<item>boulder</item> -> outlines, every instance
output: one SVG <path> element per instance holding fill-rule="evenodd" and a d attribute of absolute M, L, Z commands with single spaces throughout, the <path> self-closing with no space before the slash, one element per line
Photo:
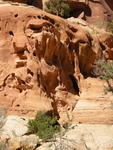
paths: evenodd
<path fill-rule="evenodd" d="M 10 138 L 13 137 L 17 136 L 21 136 L 27 133 L 28 131 L 27 122 L 29 121 L 25 119 L 25 118 L 17 116 L 8 116 L 6 119 L 6 121 L 4 125 L 1 129 L 2 130 L 0 130 L 2 135 L 5 135 Z"/>
<path fill-rule="evenodd" d="M 55 138 L 56 142 L 51 142 L 43 144 L 35 150 L 54 150 L 55 148 L 59 150 L 67 149 L 70 150 L 90 150 L 112 150 L 113 148 L 113 142 L 112 144 L 113 136 L 113 126 L 111 125 L 102 125 L 94 124 L 96 125 L 86 124 L 73 124 L 64 134 L 60 134 L 60 138 Z"/>
<path fill-rule="evenodd" d="M 16 149 L 20 149 L 25 148 L 23 149 L 27 148 L 25 149 L 29 148 L 30 150 L 34 150 L 35 147 L 39 144 L 40 144 L 38 136 L 32 134 L 30 135 L 26 135 L 18 137 L 14 137 L 9 140 L 8 143 L 9 149 L 12 150 Z"/>

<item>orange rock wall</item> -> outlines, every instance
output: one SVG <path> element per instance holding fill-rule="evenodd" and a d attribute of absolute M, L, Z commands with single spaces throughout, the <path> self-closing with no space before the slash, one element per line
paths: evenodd
<path fill-rule="evenodd" d="M 92 66 L 95 60 L 95 58 L 103 54 L 101 42 L 104 40 L 99 41 L 98 37 L 81 28 L 77 25 L 72 24 L 60 18 L 46 13 L 40 10 L 35 9 L 27 7 L 19 6 L 5 6 L 0 8 L 0 73 L 0 106 L 6 108 L 9 113 L 29 115 L 34 114 L 39 110 L 47 111 L 53 109 L 60 112 L 60 108 L 67 107 L 70 112 L 76 104 L 76 96 L 80 94 L 81 90 L 81 79 L 83 75 L 89 75 L 92 70 Z M 59 109 L 56 109 L 58 105 Z"/>

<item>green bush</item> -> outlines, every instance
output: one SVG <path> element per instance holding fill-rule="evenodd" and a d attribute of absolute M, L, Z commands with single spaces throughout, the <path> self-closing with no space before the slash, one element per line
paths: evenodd
<path fill-rule="evenodd" d="M 97 77 L 98 75 L 100 79 L 105 80 L 113 79 L 113 61 L 112 61 L 99 60 L 95 62 L 94 73 Z"/>
<path fill-rule="evenodd" d="M 108 86 L 105 90 L 107 92 L 108 91 L 112 91 L 113 93 L 113 86 L 111 84 L 110 80 L 113 80 L 113 61 L 112 61 L 99 60 L 95 62 L 95 66 L 93 71 L 93 75 L 94 75 L 98 77 L 102 80 L 105 80 L 106 81 Z"/>
<path fill-rule="evenodd" d="M 45 3 L 46 7 L 45 11 L 49 13 L 51 13 L 58 16 L 63 17 L 69 17 L 70 13 L 70 8 L 68 4 L 62 0 L 49 0 L 49 1 Z"/>
<path fill-rule="evenodd" d="M 104 93 L 107 94 L 109 92 L 113 92 L 113 87 L 111 86 L 112 87 L 107 87 L 104 89 Z"/>
<path fill-rule="evenodd" d="M 54 134 L 59 132 L 60 130 L 60 126 L 57 121 L 58 118 L 56 116 L 52 115 L 50 116 L 45 113 L 41 112 L 38 112 L 35 118 L 36 119 L 29 120 L 28 125 L 29 132 L 33 133 L 39 136 L 39 138 L 40 138 L 45 141 L 47 141 L 47 140 L 52 138 Z"/>

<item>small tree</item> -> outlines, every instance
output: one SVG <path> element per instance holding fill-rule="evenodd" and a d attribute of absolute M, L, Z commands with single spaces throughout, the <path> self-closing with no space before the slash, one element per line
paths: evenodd
<path fill-rule="evenodd" d="M 39 138 L 43 139 L 43 141 L 46 141 L 52 138 L 54 134 L 59 132 L 60 130 L 60 126 L 57 121 L 58 118 L 52 114 L 53 115 L 47 115 L 46 113 L 42 112 L 38 112 L 35 118 L 36 119 L 29 120 L 28 125 L 29 132 L 33 133 L 39 136 Z"/>
<path fill-rule="evenodd" d="M 46 7 L 45 11 L 48 11 L 46 12 L 51 13 L 58 16 L 65 17 L 69 17 L 70 12 L 70 8 L 68 4 L 67 5 L 66 1 L 62 0 L 50 0 L 44 4 L 46 4 Z"/>
<path fill-rule="evenodd" d="M 110 91 L 112 91 L 113 93 L 113 86 L 110 81 L 113 80 L 113 61 L 112 61 L 99 60 L 95 62 L 95 66 L 93 71 L 93 75 L 94 75 L 100 78 L 101 79 L 106 81 L 108 86 L 109 87 L 105 90 Z"/>

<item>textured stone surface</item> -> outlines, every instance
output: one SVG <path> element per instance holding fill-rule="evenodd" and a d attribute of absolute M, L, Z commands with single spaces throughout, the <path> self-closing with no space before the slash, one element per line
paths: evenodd
<path fill-rule="evenodd" d="M 89 75 L 92 70 L 92 66 L 96 58 L 104 55 L 108 47 L 111 52 L 112 48 L 111 44 L 106 44 L 106 39 L 112 39 L 112 36 L 108 35 L 101 36 L 99 31 L 98 37 L 93 30 L 89 30 L 87 24 L 85 26 L 87 30 L 84 27 L 84 23 L 81 27 L 68 21 L 41 11 L 41 10 L 33 8 L 21 6 L 4 6 L 0 8 L 0 15 L 1 23 L 0 21 L 1 33 L 2 37 L 0 37 L 0 99 L 2 99 L 0 102 L 0 106 L 6 108 L 9 115 L 10 114 L 35 115 L 37 111 L 48 111 L 54 109 L 54 111 L 65 118 L 67 115 L 66 111 L 71 115 L 79 100 L 87 101 L 87 97 L 84 98 L 82 93 L 86 88 L 83 89 L 84 84 L 82 80 L 83 75 Z M 112 122 L 110 118 L 105 121 L 101 118 L 94 119 L 94 121 L 104 123 L 110 119 L 110 123 Z M 95 95 L 92 100 L 94 101 L 97 93 L 95 91 L 95 87 L 89 92 L 91 96 L 93 92 Z M 82 117 L 84 113 L 84 111 L 77 113 L 81 115 L 77 121 L 83 121 Z M 100 107 L 100 112 L 103 112 L 103 107 Z M 104 102 L 107 99 L 103 97 L 102 101 Z M 101 102 L 101 98 L 98 97 L 97 100 Z M 105 46 L 105 49 L 103 49 L 102 42 Z M 108 114 L 112 115 L 111 109 Z M 92 79 L 93 84 L 96 81 Z M 112 103 L 112 97 L 109 102 Z M 97 109 L 95 108 L 91 112 Z M 85 108 L 89 111 L 89 108 Z M 109 56 L 112 58 L 112 55 Z"/>
<path fill-rule="evenodd" d="M 0 106 L 7 109 L 8 114 L 34 115 L 39 110 L 48 111 L 54 109 L 61 117 L 59 121 L 62 125 L 67 121 L 71 121 L 78 124 L 66 133 L 63 140 L 59 139 L 57 143 L 48 145 L 43 145 L 37 149 L 39 150 L 46 149 L 54 149 L 56 145 L 60 150 L 61 142 L 64 149 L 68 148 L 80 150 L 113 150 L 113 129 L 112 125 L 99 125 L 102 124 L 113 124 L 113 96 L 110 92 L 105 96 L 104 91 L 106 83 L 94 78 L 89 78 L 83 79 L 83 75 L 90 75 L 94 61 L 97 57 L 105 56 L 106 59 L 113 59 L 113 55 L 112 51 L 113 47 L 113 36 L 105 33 L 100 34 L 100 32 L 93 33 L 93 29 L 90 30 L 87 24 L 81 23 L 85 28 L 67 21 L 55 16 L 43 12 L 38 9 L 20 6 L 10 6 L 8 7 L 4 6 L 0 8 L 0 32 L 2 36 L 0 36 Z M 15 138 L 10 140 L 10 145 L 19 148 L 26 145 L 26 140 L 34 142 L 32 146 L 36 147 L 37 140 L 32 141 L 33 137 L 27 136 L 22 136 L 28 132 L 26 124 L 27 122 L 24 118 L 15 116 L 9 116 L 6 121 L 1 131 L 3 135 L 0 135 L 0 141 L 8 142 L 10 137 Z M 82 124 L 83 123 L 90 123 L 90 125 Z M 14 136 L 21 136 L 22 138 Z"/>
<path fill-rule="evenodd" d="M 7 108 L 8 112 L 12 112 L 23 114 L 30 114 L 36 113 L 37 110 L 50 110 L 58 103 L 52 100 L 66 101 L 63 104 L 67 106 L 66 97 L 69 94 L 74 100 L 74 96 L 79 93 L 81 72 L 85 74 L 90 73 L 93 63 L 100 50 L 100 47 L 98 41 L 95 42 L 95 38 L 87 31 L 81 28 L 77 25 L 70 24 L 62 19 L 32 8 L 20 6 L 11 6 L 7 7 L 3 6 L 5 7 L 0 7 L 0 16 L 1 20 L 0 24 L 2 36 L 0 40 L 0 80 L 0 98 L 3 101 L 0 101 L 0 105 Z M 53 99 L 51 99 L 46 97 L 45 94 Z M 51 101 L 53 106 L 51 108 Z M 75 103 L 75 100 L 72 102 Z"/>
<path fill-rule="evenodd" d="M 32 134 L 30 135 L 26 135 L 24 136 L 11 138 L 8 142 L 9 149 L 12 150 L 16 149 L 20 149 L 25 148 L 23 149 L 27 148 L 25 149 L 29 148 L 30 150 L 34 150 L 38 143 L 39 144 L 40 144 L 38 136 Z"/>
<path fill-rule="evenodd" d="M 24 118 L 17 116 L 8 116 L 6 119 L 6 121 L 2 128 L 1 127 L 0 131 L 3 135 L 7 135 L 9 138 L 17 136 L 21 136 L 27 133 L 28 132 L 27 123 L 29 121 Z"/>
<path fill-rule="evenodd" d="M 104 33 L 100 35 L 99 38 L 100 41 L 103 49 L 105 58 L 108 59 L 113 60 L 113 35 L 112 34 L 108 34 Z"/>
<path fill-rule="evenodd" d="M 57 142 L 53 143 L 46 143 L 41 146 L 35 150 L 54 150 L 56 147 L 59 150 L 67 149 L 70 150 L 90 150 L 112 150 L 113 148 L 113 141 L 112 143 L 113 137 L 113 127 L 111 124 L 110 126 L 106 125 L 101 125 L 95 124 L 97 125 L 81 124 L 75 124 L 77 125 L 73 125 L 73 127 L 67 130 L 67 131 L 64 136 L 61 136 L 59 140 L 59 138 L 57 138 Z"/>
<path fill-rule="evenodd" d="M 78 99 L 77 103 L 73 111 L 73 118 L 74 122 L 86 123 L 97 124 L 113 124 L 113 118 L 112 120 L 113 112 L 113 97 L 112 93 L 109 93 L 105 94 L 104 90 L 107 86 L 106 82 L 102 82 L 101 80 L 97 79 L 88 78 L 82 81 L 82 87 L 81 91 L 82 91 L 81 95 Z"/>
<path fill-rule="evenodd" d="M 67 149 L 72 150 L 96 150 L 112 150 L 113 148 L 113 125 L 109 125 L 93 124 L 75 124 L 71 122 L 69 123 L 71 123 L 67 130 L 63 130 L 60 132 L 60 136 L 56 135 L 53 137 L 52 142 L 49 142 L 43 143 L 37 136 L 32 134 L 24 135 L 19 134 L 11 136 L 7 134 L 3 134 L 5 133 L 1 130 L 2 131 L 0 135 L 0 144 L 1 144 L 11 150 L 27 148 L 31 150 L 33 149 L 40 150 L 53 150 L 56 148 L 59 150 Z M 7 117 L 10 119 L 9 130 L 11 130 L 10 126 L 12 125 L 13 127 L 16 126 L 16 128 L 21 128 L 10 118 L 12 117 L 14 120 L 14 116 L 10 116 L 10 117 Z M 21 125 L 23 124 L 22 121 L 18 120 Z M 26 125 L 27 127 L 27 123 L 24 123 L 24 126 Z M 16 116 L 16 118 L 20 118 L 18 117 Z M 22 128 L 26 129 L 25 128 L 25 127 Z"/>

